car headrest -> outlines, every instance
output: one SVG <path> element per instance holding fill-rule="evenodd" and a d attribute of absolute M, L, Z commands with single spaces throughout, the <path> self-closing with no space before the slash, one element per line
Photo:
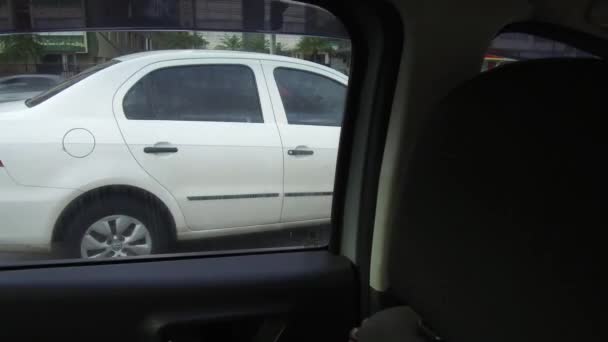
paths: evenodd
<path fill-rule="evenodd" d="M 603 326 L 604 274 L 606 270 L 605 241 L 600 232 L 608 228 L 608 163 L 606 159 L 608 129 L 605 118 L 608 114 L 608 63 L 595 59 L 549 59 L 514 63 L 483 73 L 452 91 L 432 113 L 414 148 L 411 161 L 403 174 L 405 178 L 395 232 L 391 240 L 389 272 L 391 291 L 418 312 L 435 332 L 449 342 L 467 341 L 581 341 L 592 337 L 597 340 Z"/>

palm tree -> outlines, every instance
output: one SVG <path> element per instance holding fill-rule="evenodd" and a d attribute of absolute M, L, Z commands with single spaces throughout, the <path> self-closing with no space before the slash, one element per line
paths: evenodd
<path fill-rule="evenodd" d="M 296 46 L 296 51 L 303 55 L 305 59 L 311 59 L 318 54 L 323 53 L 333 53 L 335 49 L 331 42 L 327 38 L 313 37 L 302 37 Z"/>
<path fill-rule="evenodd" d="M 270 50 L 270 44 L 269 40 L 265 39 L 265 35 L 256 33 L 246 33 L 243 38 L 242 47 L 243 51 L 253 52 L 257 52 L 268 53 Z"/>
<path fill-rule="evenodd" d="M 241 50 L 243 45 L 242 40 L 240 37 L 235 34 L 230 35 L 226 34 L 221 40 L 221 44 L 216 47 L 217 49 L 230 50 Z"/>
<path fill-rule="evenodd" d="M 275 45 L 275 54 L 279 55 L 288 56 L 290 55 L 291 50 L 283 46 L 284 45 L 280 42 L 277 42 Z"/>
<path fill-rule="evenodd" d="M 206 48 L 209 42 L 199 35 L 188 32 L 155 32 L 151 34 L 152 45 L 154 49 L 202 49 Z"/>

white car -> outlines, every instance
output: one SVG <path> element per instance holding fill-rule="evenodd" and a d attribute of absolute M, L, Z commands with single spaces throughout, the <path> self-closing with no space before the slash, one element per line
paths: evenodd
<path fill-rule="evenodd" d="M 0 246 L 7 248 L 41 248 L 50 250 L 58 245 L 68 256 L 88 258 L 139 255 L 166 252 L 173 241 L 258 231 L 329 222 L 336 159 L 348 77 L 332 69 L 313 63 L 291 58 L 252 53 L 184 50 L 139 53 L 121 57 L 88 70 L 29 100 L 0 104 Z"/>

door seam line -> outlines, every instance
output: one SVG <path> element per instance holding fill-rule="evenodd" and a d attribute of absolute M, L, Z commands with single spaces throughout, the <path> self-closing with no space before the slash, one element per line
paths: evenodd
<path fill-rule="evenodd" d="M 272 98 L 270 87 L 267 75 L 265 70 L 264 65 L 261 60 L 258 60 L 266 88 L 266 93 L 271 105 L 271 109 L 274 120 L 274 124 L 277 130 L 279 137 L 281 145 L 280 152 L 281 150 L 282 164 L 282 185 L 281 189 L 283 194 L 285 193 L 285 161 L 284 144 L 283 139 L 279 125 L 278 126 L 277 114 L 275 110 L 275 104 Z M 279 223 L 283 223 L 283 211 L 285 203 L 285 198 L 283 197 L 281 204 L 281 209 L 279 219 Z"/>

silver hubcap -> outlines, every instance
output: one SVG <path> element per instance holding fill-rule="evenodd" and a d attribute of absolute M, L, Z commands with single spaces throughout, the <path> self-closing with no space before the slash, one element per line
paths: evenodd
<path fill-rule="evenodd" d="M 91 225 L 86 231 L 81 241 L 81 257 L 86 258 L 121 257 L 129 256 L 146 255 L 150 254 L 152 249 L 152 241 L 147 227 L 135 218 L 125 215 L 114 215 L 102 218 Z"/>

